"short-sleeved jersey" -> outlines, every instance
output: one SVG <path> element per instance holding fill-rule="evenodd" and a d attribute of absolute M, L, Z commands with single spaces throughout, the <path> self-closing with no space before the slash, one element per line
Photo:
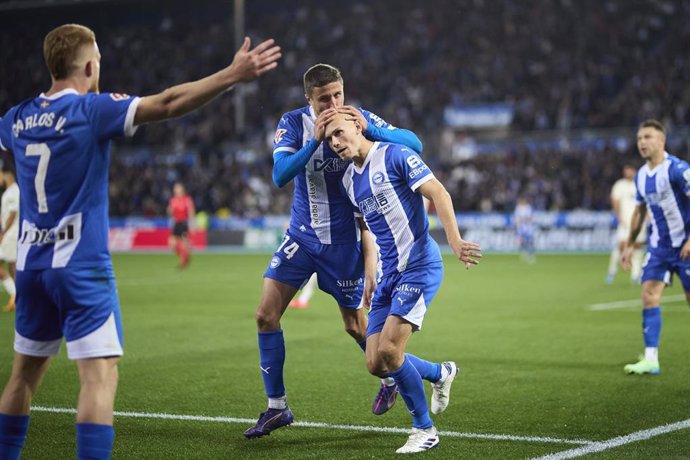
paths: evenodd
<path fill-rule="evenodd" d="M 324 244 L 339 244 L 352 243 L 359 240 L 359 230 L 354 219 L 351 206 L 346 196 L 341 193 L 340 183 L 344 173 L 351 162 L 340 159 L 330 148 L 326 142 L 322 142 L 312 156 L 306 166 L 294 179 L 294 195 L 291 213 L 290 228 L 291 233 L 299 238 L 310 242 Z M 274 142 L 274 154 L 280 152 L 297 152 L 314 137 L 315 114 L 310 105 L 282 115 L 276 131 Z M 360 109 L 368 122 L 380 128 L 395 129 L 394 127 L 371 112 Z"/>
<path fill-rule="evenodd" d="M 189 195 L 185 195 L 181 196 L 174 196 L 170 199 L 169 204 L 169 208 L 171 212 L 172 216 L 174 222 L 185 222 L 191 218 L 191 214 L 193 206 L 192 200 Z"/>
<path fill-rule="evenodd" d="M 19 223 L 19 218 L 18 214 L 19 210 L 19 203 L 20 197 L 19 188 L 16 182 L 8 187 L 3 193 L 0 202 L 0 215 L 2 230 L 7 236 L 14 236 L 18 235 Z M 17 215 L 9 228 L 7 226 L 8 221 L 10 216 L 14 211 Z"/>
<path fill-rule="evenodd" d="M 66 89 L 50 96 L 43 95 L 25 101 L 10 109 L 0 121 L 0 147 L 13 152 L 21 198 L 17 264 L 18 271 L 72 266 L 91 267 L 111 262 L 108 247 L 108 181 L 110 142 L 113 137 L 133 134 L 136 129 L 133 124 L 139 98 L 113 93 L 79 95 L 74 89 Z"/>
<path fill-rule="evenodd" d="M 636 198 L 637 192 L 634 181 L 624 178 L 616 180 L 611 192 L 611 199 L 617 201 L 619 205 L 619 224 L 630 228 L 632 216 L 637 205 Z"/>
<path fill-rule="evenodd" d="M 415 191 L 424 183 L 434 178 L 433 173 L 415 151 L 401 145 L 375 142 L 361 167 L 351 163 L 342 180 L 342 184 L 349 199 L 356 206 L 374 235 L 379 248 L 384 276 L 402 272 L 409 268 L 419 267 L 442 259 L 437 245 L 428 233 L 429 226 L 422 195 Z"/>
<path fill-rule="evenodd" d="M 513 217 L 516 230 L 518 234 L 527 235 L 533 233 L 533 210 L 532 206 L 528 203 L 520 203 L 516 206 Z"/>
<path fill-rule="evenodd" d="M 690 233 L 690 199 L 688 195 L 690 191 L 690 165 L 686 162 L 665 152 L 663 162 L 651 170 L 647 163 L 641 167 L 636 174 L 635 181 L 637 192 L 636 200 L 638 204 L 646 203 L 651 222 L 651 232 L 649 236 L 649 248 L 680 248 L 687 240 Z"/>

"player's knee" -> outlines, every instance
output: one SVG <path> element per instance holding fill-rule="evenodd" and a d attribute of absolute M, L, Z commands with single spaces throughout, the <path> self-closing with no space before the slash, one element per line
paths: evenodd
<path fill-rule="evenodd" d="M 262 305 L 257 309 L 255 316 L 256 323 L 259 330 L 275 330 L 279 329 L 280 316 L 280 312 L 274 309 L 266 308 Z"/>
<path fill-rule="evenodd" d="M 351 324 L 345 323 L 345 331 L 359 343 L 360 342 L 366 339 L 366 328 L 361 325 L 357 323 Z"/>
<path fill-rule="evenodd" d="M 378 355 L 386 369 L 390 370 L 393 369 L 398 369 L 402 365 L 403 359 L 403 354 L 401 350 L 393 343 L 389 341 L 380 341 L 378 349 Z"/>
<path fill-rule="evenodd" d="M 372 358 L 367 357 L 366 364 L 368 372 L 371 374 L 382 378 L 385 377 L 386 369 L 382 361 L 378 357 Z"/>
<path fill-rule="evenodd" d="M 654 290 L 646 288 L 643 288 L 642 293 L 642 298 L 643 306 L 647 307 L 651 307 L 659 305 L 661 295 Z"/>

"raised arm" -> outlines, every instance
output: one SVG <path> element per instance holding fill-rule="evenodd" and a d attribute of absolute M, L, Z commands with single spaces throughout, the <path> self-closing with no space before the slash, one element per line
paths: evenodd
<path fill-rule="evenodd" d="M 339 112 L 345 113 L 354 119 L 359 121 L 363 129 L 363 133 L 369 140 L 387 142 L 399 144 L 406 146 L 418 153 L 422 153 L 423 149 L 423 145 L 421 141 L 413 131 L 394 127 L 372 114 L 371 115 L 380 121 L 386 127 L 379 127 L 368 121 L 366 116 L 359 110 L 352 106 L 344 106 L 338 109 Z"/>
<path fill-rule="evenodd" d="M 232 62 L 229 66 L 211 75 L 196 81 L 182 84 L 169 88 L 158 94 L 141 98 L 134 119 L 134 125 L 140 125 L 146 123 L 160 121 L 181 116 L 204 105 L 236 84 L 242 82 L 250 81 L 275 68 L 281 55 L 279 46 L 274 46 L 274 39 L 266 40 L 253 49 L 249 49 L 251 45 L 249 37 L 245 37 L 243 44 L 236 53 Z"/>
<path fill-rule="evenodd" d="M 451 197 L 444 187 L 437 179 L 433 178 L 422 184 L 418 189 L 424 196 L 434 203 L 439 219 L 445 231 L 448 242 L 451 248 L 460 261 L 464 263 L 467 269 L 479 263 L 479 259 L 482 258 L 480 245 L 476 243 L 466 241 L 462 239 L 459 231 Z"/>

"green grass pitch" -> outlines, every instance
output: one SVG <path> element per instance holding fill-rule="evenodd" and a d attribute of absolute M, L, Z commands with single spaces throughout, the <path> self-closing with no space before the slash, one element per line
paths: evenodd
<path fill-rule="evenodd" d="M 690 314 L 678 283 L 664 293 L 660 377 L 636 377 L 623 374 L 623 364 L 635 361 L 642 349 L 639 286 L 631 285 L 622 272 L 611 287 L 604 284 L 608 255 L 541 255 L 533 266 L 521 262 L 517 256 L 486 254 L 479 267 L 468 270 L 447 256 L 445 280 L 425 319 L 423 330 L 411 339 L 408 351 L 431 360 L 455 360 L 461 367 L 461 378 L 455 385 L 447 412 L 433 418 L 439 430 L 457 434 L 441 437 L 441 448 L 419 455 L 436 459 L 481 458 L 514 459 L 538 457 L 588 446 L 566 440 L 602 441 L 690 419 Z M 288 399 L 297 421 L 327 424 L 321 427 L 293 426 L 251 442 L 241 435 L 250 424 L 235 419 L 255 419 L 266 406 L 258 363 L 254 316 L 268 255 L 194 254 L 190 269 L 177 271 L 172 254 L 114 255 L 125 333 L 125 355 L 121 363 L 116 411 L 140 413 L 141 417 L 117 415 L 113 459 L 326 459 L 395 458 L 394 450 L 405 442 L 406 434 L 375 431 L 371 427 L 409 428 L 410 418 L 401 399 L 389 413 L 377 418 L 369 409 L 379 381 L 366 372 L 362 352 L 343 330 L 340 315 L 331 298 L 318 291 L 307 310 L 288 310 L 282 321 L 288 352 L 285 373 Z M 74 414 L 35 410 L 23 459 L 58 459 L 75 457 Z M 690 429 L 686 428 L 585 455 L 584 459 L 690 458 Z M 36 407 L 74 409 L 79 386 L 74 365 L 65 358 L 64 346 L 55 359 L 33 403 Z M 4 384 L 11 370 L 13 313 L 0 314 L 0 380 Z M 212 417 L 206 420 L 182 419 L 181 415 Z M 171 415 L 170 419 L 150 418 L 153 413 Z M 345 429 L 336 425 L 354 425 L 356 429 Z M 537 440 L 525 437 L 557 438 Z"/>

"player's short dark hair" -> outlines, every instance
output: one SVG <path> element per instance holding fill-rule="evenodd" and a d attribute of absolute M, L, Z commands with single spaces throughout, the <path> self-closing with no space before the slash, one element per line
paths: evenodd
<path fill-rule="evenodd" d="M 67 77 L 75 70 L 74 65 L 81 47 L 96 42 L 95 33 L 87 27 L 76 24 L 65 24 L 52 30 L 45 36 L 43 49 L 45 61 L 51 75 L 54 79 L 59 80 Z"/>
<path fill-rule="evenodd" d="M 313 66 L 306 71 L 303 77 L 305 95 L 310 95 L 313 88 L 316 87 L 321 87 L 334 82 L 343 82 L 343 81 L 340 71 L 336 67 L 326 64 L 321 63 Z"/>
<path fill-rule="evenodd" d="M 659 121 L 654 119 L 649 119 L 644 121 L 640 124 L 638 129 L 647 128 L 653 128 L 659 131 L 663 134 L 665 135 L 666 131 L 663 124 Z"/>

